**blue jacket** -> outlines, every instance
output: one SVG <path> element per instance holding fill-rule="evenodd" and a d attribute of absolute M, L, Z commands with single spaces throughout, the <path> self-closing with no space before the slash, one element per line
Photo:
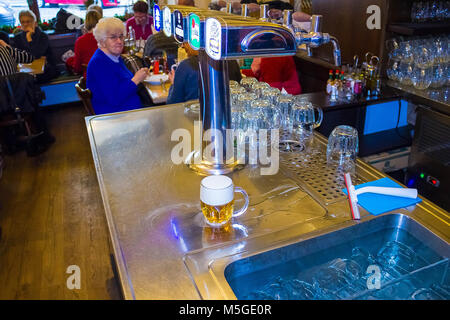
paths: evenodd
<path fill-rule="evenodd" d="M 167 104 L 171 104 L 183 102 L 190 100 L 199 98 L 199 88 L 198 84 L 199 78 L 199 73 L 198 56 L 193 56 L 181 61 L 175 72 L 174 81 L 173 85 L 170 87 L 168 96 L 167 100 Z"/>
<path fill-rule="evenodd" d="M 89 62 L 87 69 L 87 76 L 86 83 L 92 94 L 92 105 L 96 114 L 100 114 L 117 112 L 140 108 L 143 106 L 137 93 L 137 87 L 135 83 L 131 81 L 133 74 L 127 68 L 122 58 L 120 56 L 118 64 L 110 58 L 101 50 L 97 49 Z"/>
<path fill-rule="evenodd" d="M 167 104 L 171 104 L 183 102 L 199 98 L 199 60 L 198 56 L 192 56 L 181 62 L 175 72 L 174 81 L 173 85 L 170 87 L 167 100 Z M 227 62 L 228 66 L 229 79 L 239 82 L 242 78 L 239 66 L 236 60 L 231 60 Z"/>

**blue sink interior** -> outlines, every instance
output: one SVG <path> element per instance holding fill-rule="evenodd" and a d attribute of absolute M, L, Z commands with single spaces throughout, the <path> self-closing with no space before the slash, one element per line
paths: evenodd
<path fill-rule="evenodd" d="M 450 299 L 449 247 L 447 243 L 413 220 L 401 214 L 384 216 L 314 238 L 276 249 L 236 261 L 226 267 L 225 276 L 230 286 L 238 299 L 404 299 Z"/>

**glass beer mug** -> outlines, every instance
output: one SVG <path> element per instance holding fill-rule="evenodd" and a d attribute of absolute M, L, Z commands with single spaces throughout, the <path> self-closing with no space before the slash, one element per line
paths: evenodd
<path fill-rule="evenodd" d="M 200 193 L 201 207 L 202 212 L 208 224 L 215 227 L 219 227 L 227 223 L 232 217 L 236 217 L 242 215 L 248 209 L 249 201 L 248 195 L 242 188 L 234 186 L 232 179 L 223 175 L 218 175 L 214 176 L 208 176 L 201 181 Z M 244 196 L 245 202 L 244 206 L 239 211 L 234 211 L 234 193 L 240 193 Z"/>
<path fill-rule="evenodd" d="M 321 108 L 313 106 L 309 101 L 305 101 L 299 100 L 292 106 L 290 118 L 295 135 L 301 140 L 311 137 L 313 134 L 313 129 L 319 127 L 322 121 L 323 117 L 323 112 Z M 317 111 L 318 115 L 316 118 L 315 111 Z"/>

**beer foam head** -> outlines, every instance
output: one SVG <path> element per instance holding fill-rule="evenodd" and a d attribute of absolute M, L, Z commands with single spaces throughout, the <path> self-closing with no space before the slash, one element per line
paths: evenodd
<path fill-rule="evenodd" d="M 215 176 L 209 176 L 205 178 L 201 181 L 200 196 L 201 201 L 206 204 L 214 206 L 224 205 L 232 201 L 234 197 L 234 187 L 232 179 L 226 176 L 222 175 L 217 175 Z"/>

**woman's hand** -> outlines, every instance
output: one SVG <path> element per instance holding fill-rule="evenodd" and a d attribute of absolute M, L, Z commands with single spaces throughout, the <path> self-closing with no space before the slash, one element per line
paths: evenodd
<path fill-rule="evenodd" d="M 5 41 L 1 40 L 0 41 L 0 46 L 7 47 L 8 45 Z"/>
<path fill-rule="evenodd" d="M 35 22 L 34 24 L 32 24 L 28 27 L 25 29 L 24 30 L 26 33 L 26 38 L 28 42 L 30 42 L 32 41 L 32 37 L 35 32 L 36 24 Z"/>
<path fill-rule="evenodd" d="M 294 12 L 292 16 L 293 20 L 297 22 L 310 22 L 311 20 L 311 16 L 305 13 L 301 12 Z"/>
<path fill-rule="evenodd" d="M 258 77 L 260 73 L 261 58 L 254 58 L 252 63 L 251 65 L 251 69 L 255 77 L 258 78 Z"/>
<path fill-rule="evenodd" d="M 136 72 L 134 76 L 131 80 L 132 81 L 137 85 L 145 79 L 149 74 L 149 69 L 147 68 L 141 68 Z"/>
<path fill-rule="evenodd" d="M 172 68 L 168 75 L 169 79 L 171 83 L 174 83 L 175 70 L 173 69 Z"/>

